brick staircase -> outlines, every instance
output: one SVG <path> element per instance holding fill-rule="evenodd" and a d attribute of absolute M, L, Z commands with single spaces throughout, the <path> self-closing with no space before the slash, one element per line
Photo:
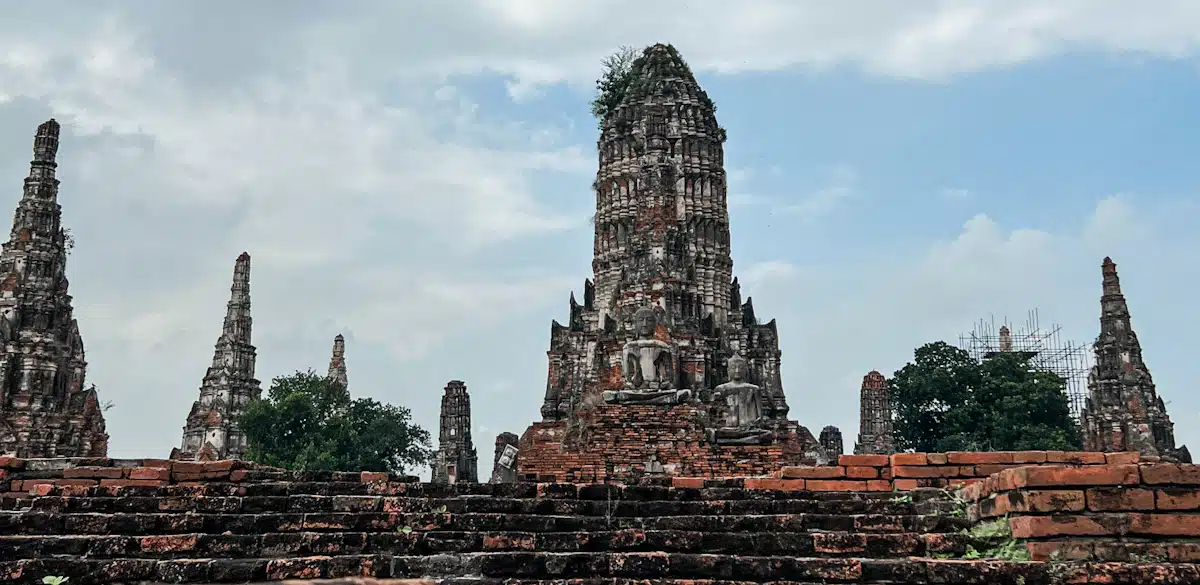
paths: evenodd
<path fill-rule="evenodd" d="M 66 576 L 70 585 L 94 583 L 218 583 L 344 578 L 425 579 L 428 584 L 570 583 L 574 585 L 640 583 L 728 585 L 750 583 L 979 584 L 1056 585 L 1071 583 L 1200 583 L 1196 565 L 1172 564 L 1006 562 L 986 559 L 960 560 L 969 549 L 987 546 L 963 530 L 971 526 L 965 511 L 941 489 L 920 489 L 905 493 L 750 489 L 748 479 L 708 480 L 700 487 L 547 484 L 435 485 L 370 473 L 293 473 L 252 469 L 190 470 L 169 479 L 132 479 L 156 474 L 140 461 L 125 468 L 84 466 L 50 472 L 27 468 L 18 473 L 21 491 L 0 499 L 0 582 L 37 583 L 45 576 Z"/>

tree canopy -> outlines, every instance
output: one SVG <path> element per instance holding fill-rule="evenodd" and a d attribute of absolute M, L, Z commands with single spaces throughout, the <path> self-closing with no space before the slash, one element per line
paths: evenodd
<path fill-rule="evenodd" d="M 1080 446 L 1079 430 L 1070 413 L 1065 380 L 1054 373 L 1031 368 L 1028 357 L 1018 352 L 1005 352 L 979 363 L 965 351 L 941 341 L 924 345 L 915 351 L 914 360 L 895 373 L 889 384 L 894 415 L 894 434 L 898 448 L 926 452 L 1012 450 L 1075 450 Z"/>
<path fill-rule="evenodd" d="M 603 68 L 601 76 L 596 82 L 596 96 L 591 105 L 592 114 L 597 118 L 598 122 L 602 122 L 606 116 L 618 106 L 634 80 L 634 64 L 638 56 L 638 51 L 631 46 L 621 46 L 615 53 L 605 58 L 602 62 Z"/>
<path fill-rule="evenodd" d="M 429 432 L 410 422 L 412 413 L 405 407 L 383 404 L 368 398 L 353 399 L 339 382 L 310 370 L 274 379 L 265 399 L 249 403 L 239 422 L 246 435 L 249 459 L 266 465 L 299 470 L 403 472 L 408 469 L 427 464 L 432 453 Z"/>

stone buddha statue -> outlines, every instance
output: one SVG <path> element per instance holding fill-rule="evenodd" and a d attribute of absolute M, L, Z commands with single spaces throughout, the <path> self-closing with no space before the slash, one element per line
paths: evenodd
<path fill-rule="evenodd" d="M 623 346 L 621 357 L 622 372 L 625 384 L 623 390 L 603 392 L 605 403 L 616 404 L 678 404 L 690 396 L 690 390 L 674 388 L 678 373 L 674 353 L 670 345 L 654 337 L 658 322 L 657 315 L 651 307 L 642 307 L 634 313 L 634 326 L 637 337 Z"/>
<path fill-rule="evenodd" d="M 708 430 L 710 442 L 721 445 L 756 445 L 771 442 L 774 438 L 774 432 L 763 427 L 767 421 L 763 415 L 760 400 L 760 387 L 746 381 L 748 373 L 748 365 L 745 359 L 736 354 L 727 361 L 729 381 L 717 386 L 714 393 L 714 401 L 724 408 L 724 419 L 721 427 Z"/>

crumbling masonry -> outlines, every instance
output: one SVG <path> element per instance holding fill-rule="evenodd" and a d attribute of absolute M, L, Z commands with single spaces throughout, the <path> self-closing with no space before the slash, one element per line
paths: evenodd
<path fill-rule="evenodd" d="M 0 454 L 24 457 L 105 457 L 108 439 L 103 413 L 94 387 L 84 388 L 87 364 L 65 272 L 71 238 L 61 224 L 61 207 L 57 200 L 59 182 L 56 177 L 60 125 L 52 119 L 38 126 L 34 142 L 34 155 L 21 199 L 17 206 L 9 241 L 0 248 L 0 437 Z"/>
<path fill-rule="evenodd" d="M 819 436 L 818 441 L 828 456 L 832 459 L 844 453 L 844 443 L 842 434 L 839 428 L 831 425 L 823 428 Z"/>
<path fill-rule="evenodd" d="M 202 381 L 199 398 L 189 412 L 183 434 L 182 447 L 172 451 L 171 458 L 184 460 L 203 459 L 241 459 L 246 455 L 246 437 L 238 427 L 237 418 L 249 402 L 260 399 L 261 389 L 259 380 L 255 378 L 256 349 L 251 341 L 252 323 L 250 312 L 250 255 L 244 251 L 236 260 L 231 291 L 221 335 L 216 343 L 212 363 Z"/>
<path fill-rule="evenodd" d="M 1160 456 L 1167 460 L 1192 462 L 1187 447 L 1176 448 L 1173 427 L 1162 399 L 1157 393 L 1150 373 L 1143 359 L 1139 340 L 1132 328 L 1129 310 L 1121 289 L 1115 263 L 1107 256 L 1102 263 L 1103 293 L 1101 299 L 1100 333 L 1095 343 L 1095 361 L 1088 380 L 1089 395 L 1080 417 L 1085 450 L 1103 452 L 1136 451 L 1148 456 Z"/>
<path fill-rule="evenodd" d="M 733 276 L 723 147 L 725 132 L 717 123 L 713 104 L 673 47 L 658 44 L 648 48 L 633 65 L 632 82 L 617 107 L 604 118 L 598 143 L 599 167 L 594 184 L 596 199 L 593 271 L 596 279 L 585 281 L 582 304 L 571 294 L 568 324 L 552 323 L 547 384 L 539 421 L 522 436 L 520 466 L 522 479 L 595 480 L 655 472 L 707 474 L 752 473 L 784 464 L 829 460 L 809 430 L 786 418 L 789 410 L 780 379 L 780 354 L 776 321 L 761 323 Z M 755 387 L 757 420 L 743 434 L 754 439 L 733 446 L 714 444 L 710 432 L 721 425 L 723 407 L 713 401 L 714 388 L 730 379 L 726 367 L 734 355 L 745 359 L 744 388 Z M 623 393 L 632 376 L 623 371 L 624 347 L 636 338 L 646 347 L 659 343 L 657 352 L 668 359 L 655 361 L 654 383 L 665 400 L 691 395 L 672 405 L 611 403 L 604 393 Z M 634 317 L 652 310 L 653 340 L 639 338 Z"/>
<path fill-rule="evenodd" d="M 887 381 L 879 371 L 870 371 L 863 379 L 860 394 L 860 432 L 854 450 L 854 454 L 890 454 L 895 452 L 889 389 Z"/>
<path fill-rule="evenodd" d="M 473 444 L 471 429 L 471 410 L 470 397 L 463 381 L 451 380 L 445 388 L 441 403 L 439 446 L 435 459 L 432 476 L 433 482 L 437 483 L 478 482 L 478 467 L 477 452 Z"/>
<path fill-rule="evenodd" d="M 505 432 L 497 435 L 496 440 L 492 474 L 490 479 L 490 483 L 512 483 L 517 481 L 517 467 L 519 455 L 519 450 L 518 446 L 519 438 L 515 433 Z"/>

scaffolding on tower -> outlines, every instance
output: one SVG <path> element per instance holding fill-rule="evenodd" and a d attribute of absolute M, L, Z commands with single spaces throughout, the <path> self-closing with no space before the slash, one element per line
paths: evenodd
<path fill-rule="evenodd" d="M 1014 352 L 1023 354 L 1035 370 L 1052 372 L 1066 381 L 1065 391 L 1072 416 L 1078 421 L 1087 396 L 1087 379 L 1090 368 L 1089 351 L 1087 345 L 1061 339 L 1061 326 L 1056 324 L 1045 330 L 1041 329 L 1037 308 L 1028 312 L 1024 327 L 1015 327 L 1005 318 L 997 328 L 995 316 L 977 322 L 971 333 L 959 336 L 959 346 L 978 361 L 989 359 L 1002 352 Z"/>

